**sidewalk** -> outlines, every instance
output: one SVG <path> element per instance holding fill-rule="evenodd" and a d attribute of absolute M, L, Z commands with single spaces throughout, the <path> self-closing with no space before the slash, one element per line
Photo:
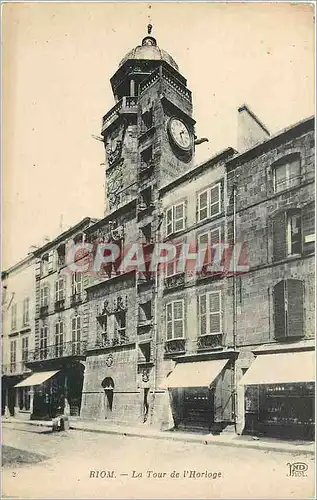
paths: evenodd
<path fill-rule="evenodd" d="M 270 438 L 260 438 L 256 440 L 251 436 L 239 436 L 234 433 L 224 433 L 217 435 L 193 433 L 189 433 L 180 431 L 163 431 L 145 426 L 143 427 L 122 426 L 118 424 L 106 422 L 78 420 L 70 418 L 70 429 L 76 430 L 125 436 L 158 439 L 165 439 L 173 441 L 200 443 L 207 445 L 212 445 L 238 447 L 290 453 L 307 454 L 315 454 L 315 443 L 302 441 L 287 441 Z M 2 421 L 3 423 L 18 424 L 23 424 L 46 427 L 52 427 L 52 421 L 26 421 L 11 417 Z"/>

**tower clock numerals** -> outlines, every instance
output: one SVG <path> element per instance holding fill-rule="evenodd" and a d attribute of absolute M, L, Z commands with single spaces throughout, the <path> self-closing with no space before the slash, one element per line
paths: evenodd
<path fill-rule="evenodd" d="M 168 131 L 171 138 L 176 145 L 183 150 L 190 151 L 192 147 L 192 139 L 191 134 L 186 124 L 181 120 L 177 118 L 173 117 L 168 120 Z"/>

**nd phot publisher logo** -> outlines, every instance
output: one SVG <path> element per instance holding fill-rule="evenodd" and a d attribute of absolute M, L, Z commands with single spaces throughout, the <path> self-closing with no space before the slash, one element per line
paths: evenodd
<path fill-rule="evenodd" d="M 306 463 L 302 462 L 295 462 L 291 463 L 286 464 L 289 469 L 289 473 L 286 475 L 289 477 L 307 477 L 307 474 L 308 466 Z"/>

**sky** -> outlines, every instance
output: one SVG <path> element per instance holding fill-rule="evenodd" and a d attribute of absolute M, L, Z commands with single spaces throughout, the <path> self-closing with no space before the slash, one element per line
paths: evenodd
<path fill-rule="evenodd" d="M 314 7 L 305 3 L 182 3 L 178 2 L 136 3 L 5 3 L 2 12 L 2 68 L 3 76 L 2 85 L 3 131 L 2 135 L 3 219 L 3 269 L 7 268 L 26 256 L 31 245 L 43 245 L 45 237 L 52 238 L 87 216 L 101 218 L 104 214 L 104 148 L 102 143 L 92 138 L 92 134 L 100 136 L 101 118 L 114 104 L 109 80 L 116 70 L 120 61 L 130 49 L 140 44 L 150 20 L 159 46 L 171 54 L 176 61 L 192 92 L 197 137 L 209 137 L 209 142 L 196 147 L 196 163 L 200 163 L 222 149 L 237 144 L 237 108 L 244 103 L 248 104 L 272 134 L 314 114 Z"/>

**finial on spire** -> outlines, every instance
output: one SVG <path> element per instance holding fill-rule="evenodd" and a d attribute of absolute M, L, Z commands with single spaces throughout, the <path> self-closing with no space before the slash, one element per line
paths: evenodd
<path fill-rule="evenodd" d="M 150 35 L 153 27 L 152 24 L 149 23 L 147 27 L 148 34 Z"/>

